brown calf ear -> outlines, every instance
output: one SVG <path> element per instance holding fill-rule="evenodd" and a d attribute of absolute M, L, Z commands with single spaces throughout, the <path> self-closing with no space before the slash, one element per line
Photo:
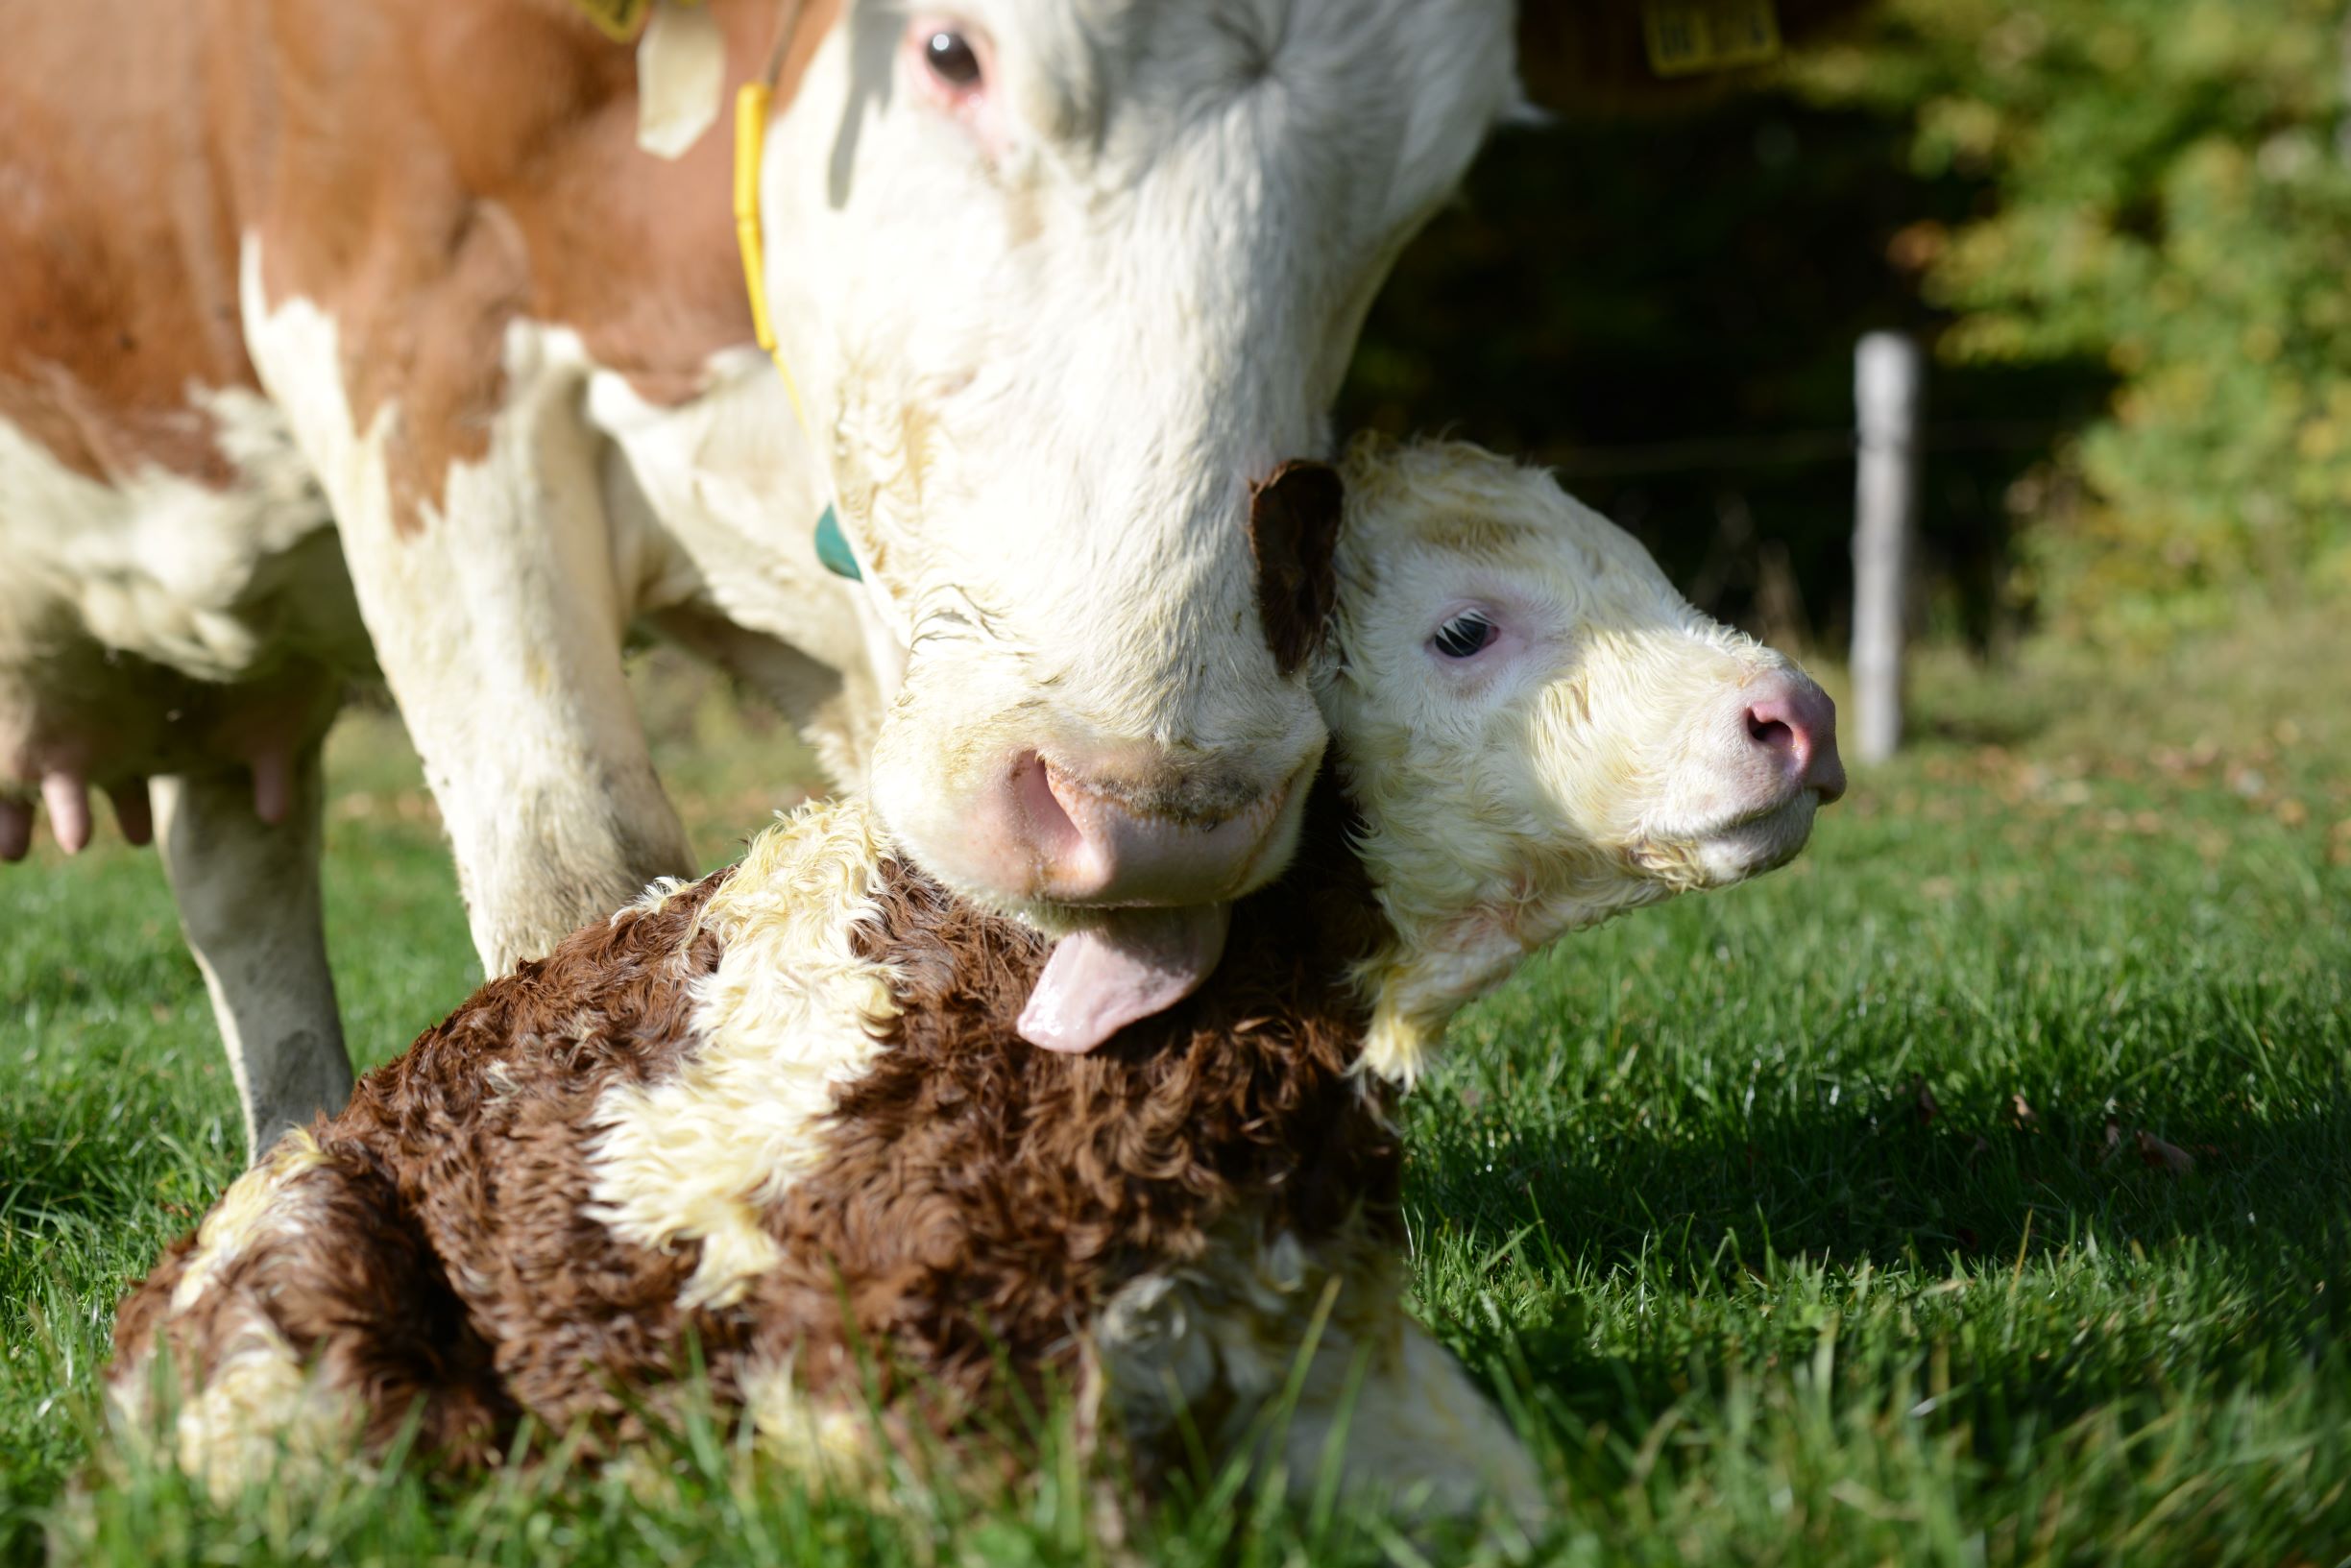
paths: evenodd
<path fill-rule="evenodd" d="M 1343 514 L 1344 491 L 1338 471 L 1325 463 L 1291 460 L 1253 487 L 1248 532 L 1256 572 L 1262 626 L 1281 675 L 1294 674 L 1320 641 L 1336 597 L 1334 554 Z"/>
<path fill-rule="evenodd" d="M 1864 10 L 1871 0 L 1520 0 L 1517 36 L 1520 77 L 1530 99 L 1552 112 L 1578 118 L 1615 113 L 1665 110 L 1699 103 L 1752 79 L 1754 70 L 1740 66 L 1713 70 L 1701 65 L 1683 74 L 1670 62 L 1662 75 L 1652 57 L 1650 29 L 1654 23 L 1684 34 L 1693 22 L 1721 30 L 1751 29 L 1759 12 L 1786 47 L 1794 47 Z"/>

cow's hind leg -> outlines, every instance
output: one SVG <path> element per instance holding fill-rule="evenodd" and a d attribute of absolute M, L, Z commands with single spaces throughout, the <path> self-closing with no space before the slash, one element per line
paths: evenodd
<path fill-rule="evenodd" d="M 294 755 L 279 823 L 260 820 L 254 780 L 243 766 L 157 779 L 153 785 L 159 844 L 186 937 L 205 977 L 241 1098 L 250 1156 L 257 1158 L 288 1128 L 343 1108 L 353 1083 L 326 952 L 320 880 L 324 795 L 321 746 L 314 741 Z"/>
<path fill-rule="evenodd" d="M 116 1359 L 107 1385 L 125 1437 L 151 1444 L 223 1499 L 247 1485 L 381 1450 L 415 1421 L 418 1452 L 459 1465 L 484 1462 L 513 1420 L 481 1339 L 472 1330 L 437 1259 L 392 1182 L 353 1145 L 320 1145 L 308 1129 L 296 1129 L 233 1185 L 192 1238 L 182 1242 L 124 1300 L 116 1324 Z"/>

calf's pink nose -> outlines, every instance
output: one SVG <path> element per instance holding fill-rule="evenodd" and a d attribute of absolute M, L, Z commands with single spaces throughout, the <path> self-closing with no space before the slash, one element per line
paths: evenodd
<path fill-rule="evenodd" d="M 1752 688 L 1745 719 L 1748 736 L 1755 746 L 1775 757 L 1785 775 L 1800 787 L 1816 790 L 1823 804 L 1836 800 L 1846 791 L 1846 775 L 1836 747 L 1834 704 L 1816 683 L 1791 672 L 1774 672 Z"/>

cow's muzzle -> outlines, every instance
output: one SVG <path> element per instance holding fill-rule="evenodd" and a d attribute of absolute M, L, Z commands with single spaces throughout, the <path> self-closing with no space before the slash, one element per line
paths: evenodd
<path fill-rule="evenodd" d="M 1031 751 L 1018 754 L 982 810 L 979 842 L 972 845 L 992 881 L 1058 905 L 1084 906 L 1168 906 L 1222 903 L 1241 896 L 1276 875 L 1291 853 L 1312 760 L 1268 789 L 1225 774 L 1158 777 L 1126 768 L 1090 767 Z"/>

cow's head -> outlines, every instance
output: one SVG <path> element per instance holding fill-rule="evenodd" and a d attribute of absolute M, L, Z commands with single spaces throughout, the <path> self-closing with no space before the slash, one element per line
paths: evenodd
<path fill-rule="evenodd" d="M 1325 732 L 1298 673 L 1281 668 L 1258 626 L 1246 519 L 1252 493 L 1285 459 L 1316 455 L 1364 314 L 1398 249 L 1449 192 L 1514 91 L 1508 0 L 958 0 L 939 5 L 848 1 L 768 128 L 762 185 L 769 300 L 849 536 L 909 662 L 874 758 L 875 796 L 889 825 L 931 870 L 959 892 L 1054 929 L 1143 921 L 1163 965 L 1214 961 L 1215 916 L 1103 915 L 1103 910 L 1209 909 L 1271 879 L 1285 863 Z"/>

